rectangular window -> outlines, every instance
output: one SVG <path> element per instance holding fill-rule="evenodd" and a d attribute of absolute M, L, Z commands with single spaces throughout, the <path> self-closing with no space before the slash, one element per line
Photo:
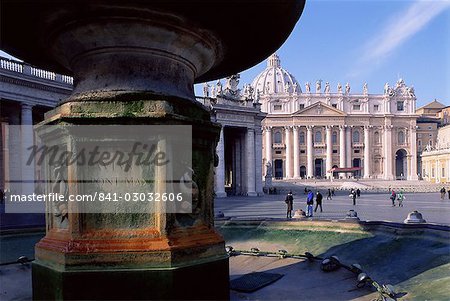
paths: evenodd
<path fill-rule="evenodd" d="M 305 105 L 303 104 L 299 104 L 299 109 L 304 109 L 305 107 Z"/>
<path fill-rule="evenodd" d="M 418 145 L 421 146 L 422 144 L 421 140 L 418 140 Z"/>
<path fill-rule="evenodd" d="M 276 154 L 281 154 L 283 152 L 279 151 L 275 151 Z"/>
<path fill-rule="evenodd" d="M 397 101 L 397 111 L 404 111 L 404 102 L 402 101 Z"/>
<path fill-rule="evenodd" d="M 337 108 L 337 104 L 332 104 L 332 106 L 333 108 Z"/>
<path fill-rule="evenodd" d="M 374 105 L 374 112 L 378 112 L 379 110 L 379 105 Z"/>
<path fill-rule="evenodd" d="M 354 104 L 353 106 L 353 110 L 358 111 L 362 110 L 361 109 L 361 105 L 359 104 Z"/>
<path fill-rule="evenodd" d="M 338 150 L 333 149 L 333 154 L 337 154 L 338 152 Z"/>
<path fill-rule="evenodd" d="M 360 153 L 360 150 L 354 150 L 354 153 Z"/>
<path fill-rule="evenodd" d="M 300 150 L 301 155 L 302 154 L 305 154 L 307 152 L 304 150 Z"/>
<path fill-rule="evenodd" d="M 445 169 L 443 166 L 442 171 L 442 175 L 440 176 L 445 177 Z"/>
<path fill-rule="evenodd" d="M 282 105 L 274 105 L 273 109 L 274 107 L 274 111 L 278 111 L 282 110 Z"/>

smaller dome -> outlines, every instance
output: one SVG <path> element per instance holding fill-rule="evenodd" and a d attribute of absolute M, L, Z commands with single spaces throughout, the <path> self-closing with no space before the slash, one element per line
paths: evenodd
<path fill-rule="evenodd" d="M 256 76 L 252 83 L 252 86 L 256 94 L 258 90 L 260 95 L 269 94 L 301 93 L 301 88 L 294 76 L 287 71 L 281 67 L 281 62 L 279 56 L 276 54 L 272 54 L 267 60 L 267 65 L 266 69 Z"/>

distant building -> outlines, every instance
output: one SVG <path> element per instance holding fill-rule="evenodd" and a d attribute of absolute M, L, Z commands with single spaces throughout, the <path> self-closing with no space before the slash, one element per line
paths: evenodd
<path fill-rule="evenodd" d="M 435 100 L 417 110 L 420 115 L 418 119 L 418 143 L 419 147 L 418 152 L 421 158 L 421 164 L 419 167 L 423 178 L 428 181 L 436 183 L 443 183 L 450 182 L 450 116 L 450 106 L 446 106 Z"/>
<path fill-rule="evenodd" d="M 54 108 L 58 102 L 66 98 L 71 94 L 73 81 L 72 77 L 62 75 L 36 68 L 25 63 L 4 58 L 0 58 L 0 122 L 1 126 L 0 139 L 0 189 L 9 189 L 10 180 L 19 180 L 25 178 L 29 180 L 33 180 L 35 174 L 33 166 L 28 166 L 24 164 L 25 151 L 21 145 L 33 145 L 33 131 L 20 132 L 17 127 L 8 127 L 8 125 L 32 125 L 44 120 L 44 113 Z"/>
<path fill-rule="evenodd" d="M 18 125 L 34 125 L 44 119 L 44 113 L 54 108 L 60 100 L 67 98 L 72 92 L 72 78 L 36 68 L 25 63 L 0 57 L 0 189 L 12 193 L 27 193 L 39 187 L 34 183 L 39 177 L 40 171 L 35 169 L 35 166 L 25 164 L 27 157 L 24 145 L 32 145 L 34 141 L 33 130 L 19 128 Z M 0 204 L 0 229 L 5 229 L 41 226 L 45 225 L 44 214 L 4 214 L 4 204 Z M 29 183 L 23 183 L 23 178 Z M 42 204 L 42 212 L 45 204 Z"/>
<path fill-rule="evenodd" d="M 417 179 L 417 129 L 416 99 L 413 86 L 409 86 L 401 79 L 392 87 L 386 83 L 383 94 L 371 94 L 366 83 L 362 88 L 362 92 L 352 92 L 349 84 L 339 84 L 333 92 L 328 82 L 324 83 L 320 80 L 313 84 L 306 83 L 303 90 L 294 76 L 282 68 L 279 57 L 275 54 L 268 58 L 266 69 L 255 78 L 252 84 L 255 98 L 260 102 L 262 111 L 268 114 L 263 121 L 263 163 L 273 165 L 275 178 L 283 179 L 347 177 L 352 175 L 375 179 Z M 336 170 L 349 172 L 337 174 Z"/>
<path fill-rule="evenodd" d="M 421 153 L 422 161 L 422 173 L 425 180 L 435 183 L 450 183 L 450 125 L 446 125 L 438 129 L 437 137 L 435 146 L 427 146 L 425 150 Z"/>
<path fill-rule="evenodd" d="M 220 80 L 211 85 L 205 83 L 203 91 L 204 97 L 196 97 L 200 102 L 210 109 L 211 115 L 211 120 L 222 125 L 220 137 L 216 151 L 219 159 L 218 165 L 215 170 L 215 193 L 217 197 L 223 197 L 229 195 L 236 195 L 257 196 L 263 194 L 262 179 L 262 163 L 261 159 L 262 141 L 261 123 L 266 114 L 262 113 L 260 104 L 254 102 L 252 88 L 246 84 L 242 90 L 237 88 L 239 80 L 239 75 L 234 75 L 227 78 L 223 87 Z"/>

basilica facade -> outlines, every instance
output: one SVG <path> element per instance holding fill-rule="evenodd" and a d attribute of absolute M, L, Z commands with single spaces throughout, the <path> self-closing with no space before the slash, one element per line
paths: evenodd
<path fill-rule="evenodd" d="M 263 136 L 262 162 L 266 167 L 266 172 L 279 179 L 359 177 L 377 179 L 403 179 L 413 180 L 418 178 L 417 165 L 417 115 L 415 114 L 416 100 L 413 87 L 408 86 L 401 78 L 392 87 L 386 82 L 383 93 L 371 94 L 366 83 L 360 92 L 352 92 L 349 84 L 338 84 L 336 90 L 332 90 L 328 82 L 317 81 L 312 88 L 310 83 L 305 83 L 304 91 L 293 75 L 281 67 L 280 58 L 275 54 L 268 58 L 266 68 L 253 81 L 251 88 L 255 101 L 261 104 L 261 110 L 267 114 L 262 122 Z"/>

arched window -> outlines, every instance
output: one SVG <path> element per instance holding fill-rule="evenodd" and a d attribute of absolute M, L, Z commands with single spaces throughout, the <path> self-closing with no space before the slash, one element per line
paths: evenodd
<path fill-rule="evenodd" d="M 359 143 L 360 141 L 360 135 L 359 130 L 358 132 L 357 130 L 353 132 L 353 142 L 355 143 Z"/>
<path fill-rule="evenodd" d="M 399 145 L 403 145 L 405 142 L 405 135 L 403 131 L 399 131 L 401 132 L 398 132 L 398 143 Z"/>
<path fill-rule="evenodd" d="M 332 134 L 332 144 L 337 144 L 337 133 L 335 130 Z"/>
<path fill-rule="evenodd" d="M 274 143 L 282 143 L 282 136 L 281 132 L 277 131 L 279 132 L 275 132 L 274 137 Z"/>
<path fill-rule="evenodd" d="M 321 143 L 322 141 L 322 135 L 321 131 L 317 131 L 315 134 L 315 142 L 317 143 Z"/>
<path fill-rule="evenodd" d="M 299 143 L 301 144 L 305 144 L 305 134 L 304 132 L 300 132 L 299 137 Z"/>
<path fill-rule="evenodd" d="M 377 130 L 374 134 L 374 143 L 376 144 L 380 144 L 380 135 L 378 131 Z"/>

